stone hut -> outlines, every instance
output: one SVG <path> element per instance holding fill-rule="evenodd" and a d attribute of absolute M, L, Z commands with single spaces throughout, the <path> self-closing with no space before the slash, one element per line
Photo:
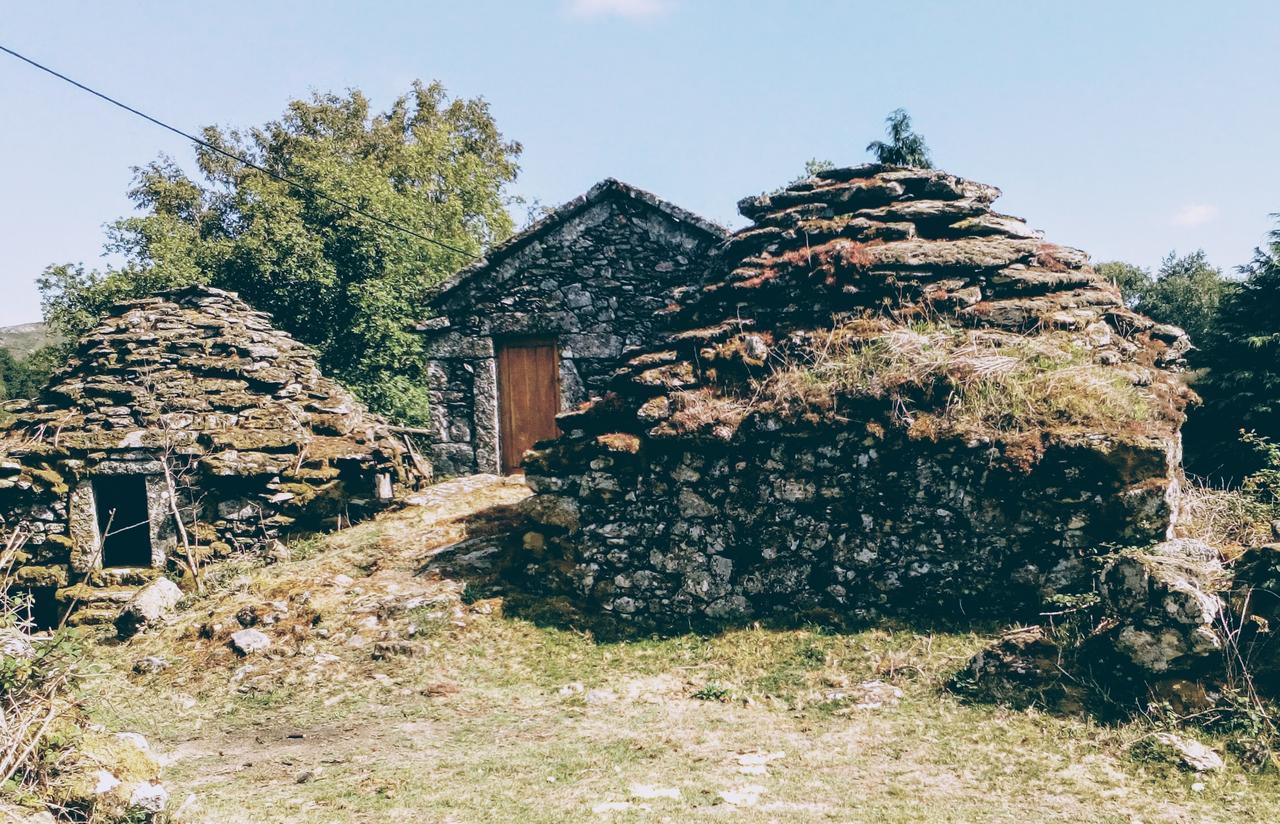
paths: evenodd
<path fill-rule="evenodd" d="M 7 532 L 25 534 L 14 574 L 15 585 L 34 591 L 44 613 L 82 605 L 72 617 L 77 624 L 108 621 L 138 587 L 168 569 L 182 572 L 212 555 L 262 548 L 290 530 L 330 529 L 387 506 L 401 489 L 419 484 L 429 471 L 406 443 L 337 384 L 322 375 L 311 352 L 231 293 L 196 285 L 122 304 L 79 342 L 67 365 L 54 375 L 35 401 L 19 409 L 4 433 L 0 463 L 0 512 Z"/>
<path fill-rule="evenodd" d="M 532 577 L 626 620 L 663 623 L 805 614 L 859 617 L 905 612 L 942 620 L 983 616 L 1025 620 L 1084 579 L 1091 556 L 1115 545 L 1145 545 L 1165 538 L 1174 519 L 1180 474 L 1180 427 L 1189 393 L 1176 373 L 1188 343 L 1181 329 L 1157 324 L 1125 308 L 1117 289 L 1094 273 L 1084 252 L 1046 242 L 1020 220 L 991 210 L 999 190 L 934 170 L 863 166 L 831 170 L 772 194 L 744 199 L 738 209 L 753 222 L 723 243 L 701 292 L 678 309 L 667 333 L 621 368 L 606 397 L 557 419 L 563 435 L 526 456 L 526 478 L 537 494 L 527 504 L 535 526 L 523 536 L 523 567 Z"/>
<path fill-rule="evenodd" d="M 429 305 L 433 316 L 419 327 L 427 336 L 432 414 L 430 456 L 438 475 L 518 471 L 521 454 L 536 441 L 555 435 L 554 415 L 598 394 L 625 350 L 649 342 L 659 317 L 656 313 L 703 275 L 706 252 L 726 236 L 721 228 L 648 193 L 610 178 L 550 213 L 444 283 Z"/>

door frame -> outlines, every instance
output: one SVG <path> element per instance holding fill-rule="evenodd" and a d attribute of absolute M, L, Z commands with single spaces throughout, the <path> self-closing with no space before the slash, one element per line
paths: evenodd
<path fill-rule="evenodd" d="M 555 403 L 554 415 L 560 412 L 563 399 L 561 389 L 561 351 L 558 337 L 552 334 L 536 334 L 503 336 L 493 338 L 495 373 L 494 388 L 497 416 L 496 439 L 497 467 L 500 475 L 521 474 L 518 457 L 510 468 L 507 457 L 509 421 L 505 420 L 507 408 L 504 401 L 503 371 L 501 363 L 504 351 L 509 349 L 550 347 L 553 354 L 552 369 Z"/>

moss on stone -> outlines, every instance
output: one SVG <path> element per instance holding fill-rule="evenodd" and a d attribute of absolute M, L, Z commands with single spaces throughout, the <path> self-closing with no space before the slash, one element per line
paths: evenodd
<path fill-rule="evenodd" d="M 29 588 L 48 588 L 65 587 L 68 581 L 68 571 L 65 565 L 52 565 L 50 566 L 22 566 L 15 569 L 12 578 L 12 583 L 18 587 Z"/>
<path fill-rule="evenodd" d="M 43 484 L 54 494 L 60 496 L 67 494 L 69 489 L 63 476 L 46 464 L 42 464 L 36 467 L 29 467 L 27 471 L 33 479 L 38 480 Z"/>

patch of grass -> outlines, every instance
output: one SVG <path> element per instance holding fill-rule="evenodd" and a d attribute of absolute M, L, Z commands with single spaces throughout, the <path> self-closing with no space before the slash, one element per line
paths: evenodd
<path fill-rule="evenodd" d="M 1112 431 L 1150 421 L 1155 408 L 1151 400 L 1123 371 L 1096 363 L 1089 348 L 1072 335 L 1053 332 L 1031 335 L 965 329 L 938 322 L 920 322 L 905 326 L 862 320 L 828 334 L 814 344 L 806 357 L 783 364 L 762 382 L 761 397 L 787 409 L 831 408 L 841 399 L 871 398 L 888 400 L 898 418 L 911 425 L 927 418 L 937 428 L 968 433 L 1012 433 L 1073 427 Z"/>
<path fill-rule="evenodd" d="M 138 730 L 171 759 L 164 778 L 174 798 L 196 795 L 193 820 L 228 822 L 570 822 L 637 821 L 940 822 L 1280 820 L 1280 776 L 1231 769 L 1199 779 L 1132 759 L 1129 746 L 1153 729 L 1145 720 L 1118 725 L 961 701 L 942 688 L 950 676 L 988 640 L 986 633 L 929 631 L 909 625 L 846 631 L 823 627 L 741 627 L 717 632 L 617 639 L 505 612 L 500 598 L 463 604 L 458 581 L 432 575 L 431 555 L 472 535 L 479 520 L 462 518 L 460 499 L 404 511 L 329 537 L 314 556 L 245 572 L 249 584 L 211 592 L 173 625 L 93 650 L 80 696 L 93 716 L 115 730 Z M 244 660 L 194 629 L 292 593 L 322 615 L 323 637 L 292 618 L 261 627 L 276 641 L 269 653 Z M 422 654 L 375 659 L 372 643 L 406 628 L 421 608 L 435 613 L 447 599 L 448 626 L 421 640 Z M 870 680 L 886 681 L 902 690 L 900 702 L 863 710 L 827 697 Z M 764 788 L 756 804 L 733 807 L 721 796 L 747 784 Z M 133 674 L 132 663 L 144 655 L 163 655 L 172 665 L 156 674 Z M 641 798 L 643 786 L 677 791 L 677 797 Z M 595 813 L 602 804 L 629 805 Z M 431 601 L 407 607 L 409 597 Z"/>
<path fill-rule="evenodd" d="M 1181 511 L 1177 529 L 1183 537 L 1194 538 L 1223 549 L 1229 554 L 1234 550 L 1264 543 L 1272 539 L 1270 521 L 1275 515 L 1275 509 L 1242 489 L 1226 489 L 1214 486 L 1201 479 L 1189 478 L 1181 499 Z"/>

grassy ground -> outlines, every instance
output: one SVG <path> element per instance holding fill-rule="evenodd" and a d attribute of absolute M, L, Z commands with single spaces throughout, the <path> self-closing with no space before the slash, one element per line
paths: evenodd
<path fill-rule="evenodd" d="M 742 628 L 716 634 L 601 641 L 567 610 L 475 595 L 490 537 L 508 527 L 520 486 L 493 484 L 443 488 L 423 505 L 295 549 L 295 560 L 265 568 L 229 564 L 211 572 L 209 594 L 192 602 L 179 623 L 122 645 L 99 647 L 83 694 L 103 724 L 144 733 L 169 759 L 165 778 L 188 819 L 213 822 L 916 821 L 1280 821 L 1280 779 L 1230 769 L 1199 778 L 1132 757 L 1128 748 L 1151 731 L 1141 723 L 1109 727 L 1089 721 L 964 703 L 942 690 L 942 683 L 985 641 L 981 636 L 886 629 L 838 634 L 818 628 Z M 224 644 L 247 607 L 274 642 L 268 654 L 239 660 Z M 133 674 L 135 660 L 161 654 L 172 665 L 158 674 Z"/>

